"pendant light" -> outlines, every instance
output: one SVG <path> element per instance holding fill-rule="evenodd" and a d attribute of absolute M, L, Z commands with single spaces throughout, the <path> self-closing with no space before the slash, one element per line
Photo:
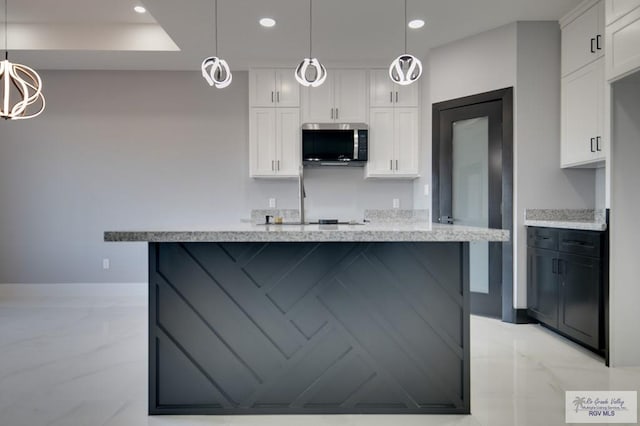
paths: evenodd
<path fill-rule="evenodd" d="M 0 105 L 0 117 L 9 120 L 16 120 L 33 118 L 41 114 L 45 108 L 45 99 L 42 93 L 42 82 L 40 77 L 36 71 L 31 68 L 21 64 L 13 63 L 8 60 L 8 23 L 7 0 L 5 0 L 5 59 L 0 62 L 0 90 L 2 93 L 2 102 Z"/>
<path fill-rule="evenodd" d="M 300 84 L 306 87 L 317 87 L 323 84 L 327 77 L 327 72 L 325 67 L 320 63 L 318 59 L 312 56 L 312 0 L 309 0 L 309 57 L 304 59 L 297 67 L 295 71 L 295 78 Z"/>
<path fill-rule="evenodd" d="M 404 30 L 405 36 L 405 53 L 396 58 L 391 64 L 389 70 L 389 75 L 392 81 L 401 85 L 408 85 L 419 79 L 422 73 L 422 64 L 420 60 L 414 56 L 407 53 L 407 0 L 405 0 L 404 8 L 405 12 Z"/>
<path fill-rule="evenodd" d="M 225 60 L 218 57 L 218 15 L 217 0 L 214 0 L 215 26 L 215 56 L 209 57 L 204 60 L 201 65 L 202 75 L 209 85 L 221 89 L 230 85 L 232 81 L 232 74 L 228 64 Z"/>

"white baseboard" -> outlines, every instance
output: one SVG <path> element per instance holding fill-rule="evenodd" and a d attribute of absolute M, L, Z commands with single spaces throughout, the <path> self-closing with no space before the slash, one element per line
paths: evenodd
<path fill-rule="evenodd" d="M 90 306 L 94 307 L 105 306 L 146 306 L 148 299 L 148 283 L 83 283 L 19 284 L 7 283 L 0 285 L 0 306 L 19 306 L 23 305 L 36 306 Z"/>

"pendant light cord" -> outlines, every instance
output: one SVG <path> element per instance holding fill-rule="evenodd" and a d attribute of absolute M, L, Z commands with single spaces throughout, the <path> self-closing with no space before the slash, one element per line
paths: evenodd
<path fill-rule="evenodd" d="M 309 22 L 309 59 L 313 58 L 312 53 L 312 22 L 313 24 L 312 17 L 312 0 L 309 0 L 309 17 L 310 15 Z"/>
<path fill-rule="evenodd" d="M 8 0 L 5 0 L 5 29 L 5 60 L 8 60 Z"/>
<path fill-rule="evenodd" d="M 217 0 L 214 0 L 214 12 L 215 18 L 214 16 L 215 26 L 215 55 L 217 58 L 218 54 L 218 8 L 218 4 Z"/>
<path fill-rule="evenodd" d="M 405 55 L 407 52 L 407 0 L 405 0 L 404 15 L 404 24 L 405 42 Z"/>

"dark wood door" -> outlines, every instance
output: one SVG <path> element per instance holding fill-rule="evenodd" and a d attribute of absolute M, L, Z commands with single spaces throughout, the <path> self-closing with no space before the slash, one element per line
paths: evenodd
<path fill-rule="evenodd" d="M 440 113 L 439 170 L 438 190 L 439 198 L 435 214 L 438 223 L 495 228 L 502 228 L 502 100 L 498 100 L 448 109 Z M 471 312 L 475 314 L 496 317 L 502 317 L 502 243 L 477 242 L 470 245 L 470 268 Z"/>
<path fill-rule="evenodd" d="M 528 276 L 527 280 L 528 284 L 527 294 L 528 306 L 528 314 L 539 321 L 556 328 L 558 327 L 558 304 L 559 292 L 558 265 L 558 252 L 528 247 Z"/>
<path fill-rule="evenodd" d="M 560 287 L 558 329 L 564 333 L 596 349 L 599 347 L 599 318 L 601 298 L 601 272 L 600 259 L 561 253 L 559 257 Z"/>

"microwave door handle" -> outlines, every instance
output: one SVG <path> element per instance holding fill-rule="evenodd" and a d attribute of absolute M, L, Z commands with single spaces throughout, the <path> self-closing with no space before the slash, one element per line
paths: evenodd
<path fill-rule="evenodd" d="M 354 143 L 353 158 L 354 160 L 358 160 L 359 146 L 359 134 L 357 129 L 354 129 Z"/>

